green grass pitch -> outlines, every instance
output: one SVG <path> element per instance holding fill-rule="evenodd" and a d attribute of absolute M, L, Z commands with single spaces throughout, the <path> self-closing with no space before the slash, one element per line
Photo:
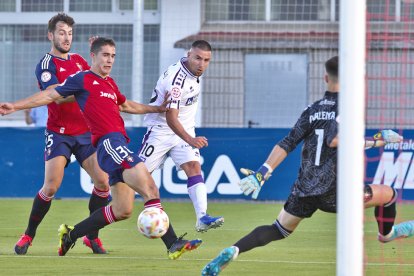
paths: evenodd
<path fill-rule="evenodd" d="M 178 235 L 188 231 L 187 238 L 201 238 L 204 242 L 197 250 L 184 254 L 179 260 L 173 261 L 167 258 L 166 250 L 161 240 L 150 240 L 137 233 L 136 218 L 142 207 L 142 202 L 137 201 L 134 215 L 129 220 L 113 224 L 102 230 L 100 235 L 109 254 L 105 255 L 94 255 L 78 240 L 75 247 L 64 257 L 57 257 L 57 228 L 62 223 L 73 225 L 88 215 L 88 200 L 54 200 L 51 209 L 38 230 L 37 235 L 26 256 L 15 256 L 13 246 L 26 227 L 27 219 L 32 203 L 32 199 L 0 199 L 0 275 L 164 275 L 199 275 L 204 265 L 218 254 L 221 249 L 231 245 L 258 225 L 269 224 L 275 219 L 282 205 L 274 203 L 266 203 L 252 204 L 248 202 L 209 202 L 209 212 L 213 215 L 222 215 L 226 218 L 223 227 L 201 234 L 194 231 L 195 217 L 191 202 L 164 202 L 163 204 Z M 304 220 L 295 232 L 287 239 L 275 242 L 261 248 L 257 248 L 241 255 L 224 270 L 222 275 L 307 275 L 311 276 L 336 275 L 336 215 L 318 212 L 310 219 Z M 365 229 L 364 252 L 365 275 L 414 275 L 414 238 L 401 240 L 386 244 L 381 244 L 376 241 L 377 226 L 373 216 L 373 208 L 365 212 Z M 414 205 L 404 204 L 398 206 L 397 222 L 414 218 Z"/>

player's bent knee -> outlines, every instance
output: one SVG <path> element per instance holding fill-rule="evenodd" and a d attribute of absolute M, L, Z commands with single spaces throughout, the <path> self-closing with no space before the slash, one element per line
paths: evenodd
<path fill-rule="evenodd" d="M 124 209 L 116 211 L 114 209 L 114 214 L 117 220 L 124 220 L 130 218 L 133 212 L 132 208 Z"/>
<path fill-rule="evenodd" d="M 398 197 L 398 193 L 396 189 L 391 187 L 390 188 L 392 189 L 392 193 L 393 193 L 392 197 L 390 201 L 384 204 L 384 207 L 386 207 L 390 206 L 396 202 Z"/>
<path fill-rule="evenodd" d="M 365 185 L 364 190 L 364 203 L 365 207 L 378 206 L 388 206 L 396 202 L 398 195 L 397 190 L 389 186 L 385 185 L 372 184 L 370 185 Z"/>
<path fill-rule="evenodd" d="M 109 184 L 108 179 L 100 179 L 95 181 L 93 181 L 94 186 L 98 189 L 102 191 L 105 191 L 109 189 Z"/>
<path fill-rule="evenodd" d="M 369 185 L 365 185 L 364 190 L 364 203 L 367 203 L 372 200 L 373 196 L 373 192 L 371 186 Z"/>
<path fill-rule="evenodd" d="M 48 197 L 53 197 L 56 193 L 58 189 L 58 188 L 59 187 L 55 186 L 44 185 L 42 188 L 42 192 Z"/>

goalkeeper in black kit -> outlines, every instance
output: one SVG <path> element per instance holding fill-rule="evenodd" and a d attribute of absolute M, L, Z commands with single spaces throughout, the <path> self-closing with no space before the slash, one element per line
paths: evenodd
<path fill-rule="evenodd" d="M 261 187 L 270 176 L 273 170 L 303 141 L 301 164 L 298 175 L 290 194 L 283 208 L 275 221 L 271 224 L 257 227 L 253 231 L 236 242 L 233 246 L 223 249 L 220 254 L 203 268 L 202 275 L 218 275 L 232 260 L 236 259 L 239 254 L 281 239 L 287 238 L 296 228 L 303 219 L 311 217 L 318 209 L 325 212 L 336 213 L 337 205 L 337 182 L 338 110 L 338 95 L 339 89 L 338 66 L 338 57 L 334 56 L 325 62 L 325 68 L 326 72 L 324 78 L 327 88 L 324 97 L 306 108 L 288 135 L 276 144 L 264 164 L 256 171 L 245 169 L 240 170 L 247 176 L 240 181 L 239 185 L 246 196 L 252 194 L 253 200 L 258 197 Z M 397 192 L 392 187 L 378 184 L 373 184 L 364 186 L 364 208 L 375 207 L 375 215 L 379 228 L 378 238 L 379 242 L 388 242 L 398 238 L 408 237 L 414 235 L 414 221 L 408 221 L 395 225 Z M 391 130 L 382 130 L 371 139 L 365 140 L 365 148 L 380 147 L 388 143 L 398 143 L 402 141 L 403 137 Z"/>

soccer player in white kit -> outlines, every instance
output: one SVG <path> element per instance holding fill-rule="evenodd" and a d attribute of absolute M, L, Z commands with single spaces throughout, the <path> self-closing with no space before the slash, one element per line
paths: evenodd
<path fill-rule="evenodd" d="M 198 40 L 193 43 L 186 57 L 181 58 L 178 62 L 172 65 L 160 76 L 151 98 L 150 105 L 159 105 L 163 102 L 166 95 L 170 98 L 169 110 L 165 113 L 147 114 L 144 119 L 144 123 L 148 128 L 143 140 L 139 156 L 144 162 L 150 172 L 162 167 L 167 157 L 170 156 L 174 162 L 178 170 L 184 170 L 188 178 L 187 183 L 188 192 L 193 204 L 197 218 L 195 229 L 199 232 L 204 232 L 212 228 L 220 227 L 224 222 L 224 217 L 213 217 L 207 214 L 207 193 L 204 180 L 201 174 L 200 155 L 199 149 L 209 145 L 206 137 L 195 135 L 195 121 L 201 86 L 201 75 L 208 67 L 211 57 L 211 46 L 207 41 Z"/>

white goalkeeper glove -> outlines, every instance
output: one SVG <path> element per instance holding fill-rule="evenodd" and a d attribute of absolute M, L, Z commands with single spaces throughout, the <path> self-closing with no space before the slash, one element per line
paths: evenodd
<path fill-rule="evenodd" d="M 383 140 L 386 144 L 391 143 L 398 143 L 402 141 L 403 141 L 403 137 L 401 136 L 397 133 L 392 130 L 382 130 L 373 136 L 374 138 L 374 140 Z"/>
<path fill-rule="evenodd" d="M 253 171 L 249 169 L 241 168 L 240 171 L 247 177 L 242 178 L 239 183 L 238 183 L 241 189 L 246 196 L 252 193 L 252 198 L 256 200 L 258 196 L 262 186 L 266 180 L 270 178 L 272 171 L 271 167 L 268 164 L 264 163 L 257 171 Z"/>

